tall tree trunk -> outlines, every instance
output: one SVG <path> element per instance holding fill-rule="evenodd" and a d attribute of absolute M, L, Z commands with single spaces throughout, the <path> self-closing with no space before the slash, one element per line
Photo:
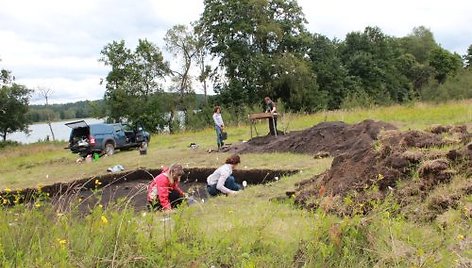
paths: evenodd
<path fill-rule="evenodd" d="M 204 97 L 205 104 L 208 104 L 207 90 L 207 86 L 206 79 L 203 81 Z"/>
<path fill-rule="evenodd" d="M 50 129 L 52 136 L 53 141 L 55 141 L 55 135 L 53 131 L 50 119 L 49 119 L 48 120 L 48 125 Z M 49 118 L 49 115 L 48 117 Z"/>

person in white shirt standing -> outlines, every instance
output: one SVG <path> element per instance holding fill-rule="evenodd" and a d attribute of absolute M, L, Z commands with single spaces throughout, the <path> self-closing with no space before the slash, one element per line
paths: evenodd
<path fill-rule="evenodd" d="M 208 176 L 207 181 L 207 188 L 208 192 L 211 196 L 215 196 L 221 194 L 231 195 L 236 193 L 243 188 L 240 184 L 236 183 L 235 179 L 232 175 L 233 169 L 235 169 L 240 162 L 240 158 L 239 155 L 235 154 L 226 159 L 225 164 L 216 169 L 212 174 Z"/>
<path fill-rule="evenodd" d="M 221 107 L 219 106 L 215 106 L 214 110 L 213 119 L 214 120 L 215 128 L 217 136 L 217 143 L 218 149 L 219 151 L 224 144 L 222 134 L 224 127 L 224 123 L 221 114 Z"/>

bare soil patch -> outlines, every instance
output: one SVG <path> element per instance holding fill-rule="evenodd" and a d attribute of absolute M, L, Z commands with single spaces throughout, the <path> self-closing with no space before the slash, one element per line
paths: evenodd
<path fill-rule="evenodd" d="M 346 152 L 354 148 L 364 148 L 371 147 L 374 140 L 377 140 L 379 133 L 384 130 L 393 130 L 397 128 L 393 125 L 388 123 L 370 120 L 366 120 L 358 124 L 350 125 L 343 122 L 324 122 L 305 130 L 291 132 L 284 135 L 280 135 L 276 137 L 270 136 L 257 137 L 245 143 L 236 144 L 229 148 L 229 152 L 240 153 L 258 153 L 281 152 L 288 152 L 328 156 L 326 153 L 332 156 L 337 156 Z"/>
<path fill-rule="evenodd" d="M 117 208 L 133 208 L 138 211 L 146 209 L 147 202 L 146 199 L 147 187 L 153 178 L 162 171 L 159 169 L 145 169 L 143 168 L 134 170 L 116 173 L 111 173 L 99 176 L 87 178 L 68 183 L 60 183 L 44 186 L 40 189 L 36 188 L 29 188 L 9 193 L 4 192 L 0 192 L 0 197 L 8 199 L 10 204 L 19 203 L 31 203 L 39 197 L 47 195 L 54 206 L 56 206 L 58 211 L 67 211 L 75 208 L 81 212 L 86 213 L 98 205 L 105 207 L 112 206 L 117 206 Z M 181 180 L 181 188 L 197 200 L 207 199 L 206 179 L 214 170 L 214 168 L 187 168 L 184 175 Z M 277 177 L 281 177 L 295 173 L 298 170 L 275 170 L 261 169 L 259 170 L 236 170 L 232 173 L 240 184 L 245 179 L 249 185 L 261 184 L 273 181 Z"/>
<path fill-rule="evenodd" d="M 425 131 L 412 130 L 400 131 L 392 124 L 370 120 L 366 120 L 357 124 L 350 125 L 342 122 L 324 122 L 302 131 L 297 131 L 276 137 L 268 136 L 255 138 L 245 143 L 234 145 L 228 150 L 235 153 L 257 153 L 286 152 L 310 154 L 317 158 L 330 156 L 334 157 L 331 168 L 323 174 L 316 175 L 298 184 L 296 191 L 289 191 L 286 195 L 295 196 L 295 202 L 305 208 L 314 209 L 321 207 L 326 210 L 343 215 L 360 212 L 365 214 L 375 206 L 375 202 L 383 199 L 390 193 L 402 207 L 414 206 L 427 201 L 426 208 L 431 210 L 418 217 L 431 219 L 448 208 L 456 205 L 458 200 L 472 188 L 472 182 L 467 180 L 458 186 L 455 193 L 450 193 L 436 197 L 434 191 L 438 186 L 449 184 L 456 175 L 469 178 L 472 171 L 472 149 L 471 136 L 465 125 L 451 126 L 436 125 Z M 349 205 L 345 201 L 345 197 L 349 197 Z M 412 210 L 418 211 L 418 207 Z"/>

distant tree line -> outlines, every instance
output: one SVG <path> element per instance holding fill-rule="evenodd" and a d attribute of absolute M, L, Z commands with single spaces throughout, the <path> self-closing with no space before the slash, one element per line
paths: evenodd
<path fill-rule="evenodd" d="M 136 48 L 128 48 L 123 40 L 113 41 L 105 45 L 100 52 L 99 61 L 110 69 L 102 82 L 106 87 L 103 102 L 84 102 L 68 106 L 31 107 L 28 118 L 39 121 L 52 111 L 55 119 L 63 119 L 94 116 L 106 117 L 111 121 L 126 121 L 144 126 L 151 131 L 166 129 L 173 132 L 182 128 L 191 129 L 212 125 L 211 116 L 213 104 L 222 105 L 226 123 L 239 123 L 245 120 L 248 112 L 261 111 L 263 97 L 269 96 L 286 110 L 296 112 L 311 112 L 344 108 L 365 107 L 417 101 L 442 101 L 452 99 L 472 98 L 472 70 L 472 44 L 463 56 L 444 49 L 435 41 L 433 33 L 424 26 L 415 27 L 406 37 L 387 36 L 379 27 L 368 26 L 362 31 L 348 33 L 343 40 L 332 39 L 317 33 L 311 33 L 306 28 L 307 20 L 296 0 L 204 0 L 204 10 L 200 18 L 189 25 L 176 25 L 169 29 L 164 37 L 165 49 L 171 53 L 172 59 L 165 59 L 159 46 L 145 39 L 139 39 Z M 200 99 L 195 93 L 197 89 L 205 92 Z M 207 94 L 211 88 L 217 93 L 213 97 Z M 168 60 L 179 64 L 172 67 Z"/>
<path fill-rule="evenodd" d="M 46 122 L 48 119 L 48 115 L 51 119 L 51 121 L 58 121 L 70 119 L 82 118 L 99 117 L 103 116 L 100 109 L 104 104 L 104 100 L 97 100 L 93 101 L 80 101 L 72 103 L 59 104 L 39 105 L 30 105 L 29 110 L 27 114 L 28 119 L 33 123 L 38 122 Z"/>

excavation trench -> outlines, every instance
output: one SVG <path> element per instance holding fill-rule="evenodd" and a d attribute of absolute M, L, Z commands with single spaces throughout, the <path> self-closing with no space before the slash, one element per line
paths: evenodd
<path fill-rule="evenodd" d="M 134 207 L 135 210 L 145 210 L 147 204 L 146 197 L 147 187 L 152 179 L 162 171 L 159 169 L 137 169 L 130 171 L 117 173 L 113 173 L 82 179 L 67 183 L 60 183 L 44 186 L 40 189 L 36 188 L 29 188 L 11 193 L 0 193 L 0 197 L 8 199 L 10 204 L 17 203 L 31 203 L 38 199 L 38 196 L 49 196 L 49 200 L 60 210 L 68 210 L 76 208 L 83 212 L 89 211 L 94 207 L 101 204 L 103 207 L 116 206 L 120 208 L 129 207 Z M 184 176 L 181 179 L 181 188 L 196 200 L 208 199 L 206 188 L 206 179 L 214 170 L 214 168 L 186 168 Z M 256 170 L 235 170 L 233 174 L 237 182 L 247 181 L 248 185 L 262 184 L 270 182 L 275 180 L 279 177 L 291 175 L 299 171 L 296 170 L 279 170 L 260 169 Z"/>

